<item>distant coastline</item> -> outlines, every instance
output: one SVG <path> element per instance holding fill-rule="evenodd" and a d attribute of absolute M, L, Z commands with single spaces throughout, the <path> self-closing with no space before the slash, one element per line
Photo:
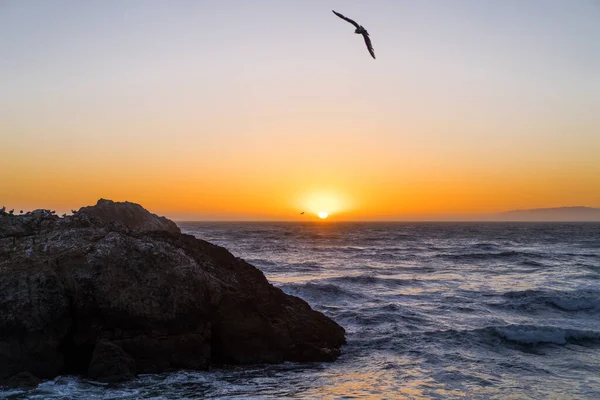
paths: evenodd
<path fill-rule="evenodd" d="M 600 208 L 587 207 L 583 206 L 575 207 L 541 208 L 522 210 L 514 210 L 490 215 L 488 220 L 523 222 L 600 222 Z"/>

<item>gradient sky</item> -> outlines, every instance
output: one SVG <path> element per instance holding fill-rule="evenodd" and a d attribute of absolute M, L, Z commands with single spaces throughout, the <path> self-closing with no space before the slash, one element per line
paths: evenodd
<path fill-rule="evenodd" d="M 341 1 L 308 0 L 202 1 L 112 0 L 94 1 L 0 0 L 0 203 L 12 209 L 55 208 L 60 212 L 94 203 L 99 198 L 134 201 L 157 213 L 180 219 L 240 219 L 291 220 L 323 210 L 340 219 L 396 219 L 410 216 L 493 212 L 513 209 L 583 205 L 600 207 L 600 1 L 533 0 Z M 353 27 L 330 13 L 333 8 L 368 28 L 378 57 L 373 61 Z"/>

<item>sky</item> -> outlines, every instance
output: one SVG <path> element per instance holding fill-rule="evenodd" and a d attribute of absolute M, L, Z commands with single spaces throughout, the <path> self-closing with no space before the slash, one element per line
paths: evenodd
<path fill-rule="evenodd" d="M 460 0 L 360 0 L 155 1 L 0 0 L 0 206 L 18 209 L 50 208 L 62 212 L 95 203 L 99 198 L 137 202 L 153 212 L 180 220 L 304 220 L 323 210 L 336 220 L 384 220 L 498 212 L 514 209 L 569 206 L 600 207 L 600 0 L 510 0 L 498 1 Z M 356 20 L 369 31 L 378 59 L 373 60 L 351 25 L 332 14 L 332 9 Z"/>

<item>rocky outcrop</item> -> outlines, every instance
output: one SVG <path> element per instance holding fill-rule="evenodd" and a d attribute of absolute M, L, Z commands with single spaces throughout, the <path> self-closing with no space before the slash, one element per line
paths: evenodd
<path fill-rule="evenodd" d="M 138 204 L 129 202 L 116 202 L 104 199 L 100 199 L 95 206 L 82 207 L 77 213 L 92 216 L 105 223 L 116 223 L 124 225 L 127 228 L 138 232 L 155 231 L 166 231 L 176 233 L 181 233 L 180 228 L 172 221 L 164 217 L 159 217 L 158 215 L 150 213 Z"/>
<path fill-rule="evenodd" d="M 34 388 L 38 386 L 42 382 L 43 381 L 32 374 L 28 372 L 21 372 L 9 378 L 4 381 L 0 381 L 0 384 L 9 388 L 19 388 L 23 389 Z"/>
<path fill-rule="evenodd" d="M 344 329 L 297 297 L 287 295 L 270 284 L 259 270 L 220 247 L 170 229 L 156 230 L 158 217 L 131 203 L 117 203 L 101 200 L 96 207 L 85 207 L 72 216 L 60 218 L 49 213 L 21 216 L 0 214 L 0 380 L 27 371 L 40 378 L 49 378 L 62 374 L 82 374 L 108 381 L 124 379 L 136 373 L 160 372 L 173 369 L 204 369 L 214 363 L 237 364 L 295 361 L 331 361 L 336 359 L 345 340 Z M 117 218 L 126 214 L 125 222 Z"/>
<path fill-rule="evenodd" d="M 111 342 L 101 341 L 96 344 L 88 369 L 87 376 L 91 379 L 107 383 L 118 382 L 132 379 L 135 375 L 135 361 L 119 346 Z"/>

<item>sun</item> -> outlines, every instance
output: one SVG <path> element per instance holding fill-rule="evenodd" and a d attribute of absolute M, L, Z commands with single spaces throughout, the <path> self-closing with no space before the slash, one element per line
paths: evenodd
<path fill-rule="evenodd" d="M 329 214 L 328 213 L 324 211 L 321 211 L 317 213 L 318 217 L 322 219 L 326 219 L 327 218 Z"/>

